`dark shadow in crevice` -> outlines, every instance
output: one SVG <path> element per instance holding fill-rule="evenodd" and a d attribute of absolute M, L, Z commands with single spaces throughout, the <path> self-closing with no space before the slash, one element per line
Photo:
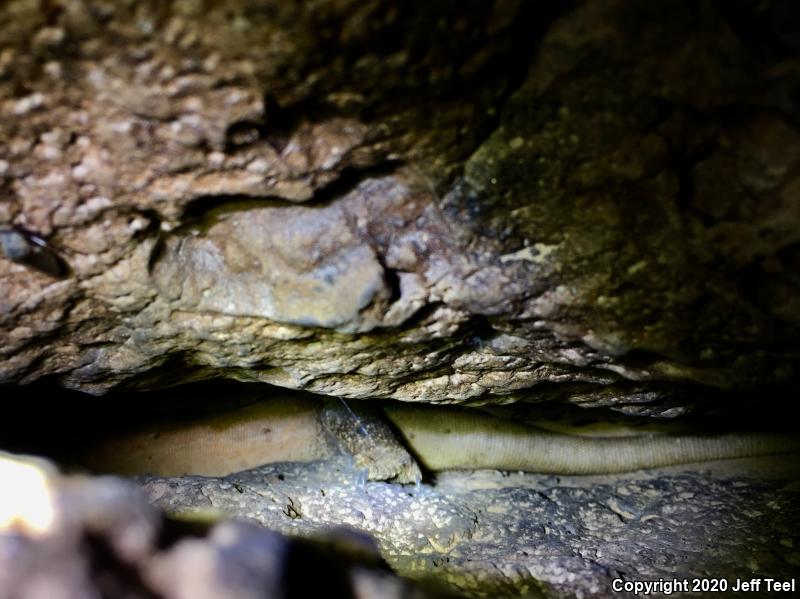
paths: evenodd
<path fill-rule="evenodd" d="M 354 566 L 342 555 L 325 549 L 311 541 L 297 539 L 289 544 L 285 558 L 282 587 L 287 599 L 298 599 L 316 596 L 340 597 L 344 599 L 355 599 L 356 596 L 353 589 L 349 570 Z M 308 572 L 314 572 L 311 577 Z"/>
<path fill-rule="evenodd" d="M 796 0 L 715 0 L 715 4 L 719 12 L 727 21 L 736 34 L 753 53 L 763 58 L 778 59 L 800 55 L 800 11 Z"/>
<path fill-rule="evenodd" d="M 150 585 L 146 583 L 137 567 L 126 562 L 118 556 L 113 546 L 106 537 L 93 533 L 85 534 L 84 539 L 89 570 L 88 576 L 93 582 L 101 597 L 121 597 L 126 596 L 144 599 L 148 598 L 157 599 L 163 596 L 152 591 Z M 104 530 L 104 534 L 111 535 L 118 531 L 110 530 Z"/>
<path fill-rule="evenodd" d="M 385 284 L 389 292 L 389 296 L 387 299 L 388 304 L 391 305 L 400 300 L 402 294 L 401 291 L 400 278 L 396 269 L 389 268 L 384 266 L 383 269 L 383 276 Z"/>
<path fill-rule="evenodd" d="M 422 323 L 430 319 L 436 311 L 445 305 L 444 302 L 435 301 L 427 303 L 422 306 L 415 312 L 405 320 L 403 321 L 402 326 L 404 330 L 410 330 L 418 327 Z"/>
<path fill-rule="evenodd" d="M 348 167 L 344 169 L 334 181 L 316 191 L 311 199 L 299 203 L 276 196 L 253 196 L 237 194 L 218 194 L 201 196 L 187 203 L 181 218 L 181 226 L 174 230 L 173 235 L 187 227 L 209 227 L 226 215 L 233 213 L 268 207 L 317 209 L 327 207 L 339 199 L 354 192 L 361 184 L 370 179 L 378 179 L 391 176 L 402 166 L 403 162 L 387 160 L 375 166 L 363 168 Z"/>
<path fill-rule="evenodd" d="M 477 315 L 472 317 L 464 328 L 467 332 L 465 338 L 468 345 L 476 349 L 481 349 L 494 338 L 502 333 L 493 326 L 489 317 L 484 315 Z"/>
<path fill-rule="evenodd" d="M 511 44 L 508 52 L 493 57 L 475 77 L 466 84 L 473 89 L 480 89 L 496 83 L 498 73 L 507 73 L 508 77 L 502 94 L 493 104 L 494 109 L 485 122 L 475 141 L 470 153 L 482 145 L 500 125 L 503 109 L 507 101 L 524 83 L 528 75 L 531 64 L 549 28 L 560 18 L 581 4 L 578 0 L 547 0 L 540 2 L 523 2 L 511 28 Z M 454 98 L 461 97 L 466 90 L 458 88 L 454 90 Z"/>

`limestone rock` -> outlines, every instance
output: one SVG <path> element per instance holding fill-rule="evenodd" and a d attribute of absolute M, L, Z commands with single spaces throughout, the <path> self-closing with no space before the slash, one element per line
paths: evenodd
<path fill-rule="evenodd" d="M 112 477 L 63 476 L 48 462 L 1 452 L 0 463 L 0 599 L 75 599 L 88 597 L 194 599 L 227 597 L 233 599 L 276 599 L 325 593 L 335 596 L 359 598 L 410 597 L 421 599 L 433 595 L 389 573 L 370 538 L 345 529 L 329 530 L 315 540 L 290 540 L 277 533 L 240 522 L 214 522 L 208 513 L 192 522 L 165 521 L 131 482 Z"/>
<path fill-rule="evenodd" d="M 561 477 L 487 471 L 446 473 L 416 488 L 364 481 L 347 461 L 271 465 L 219 479 L 188 477 L 177 479 L 140 477 L 141 484 L 155 504 L 172 513 L 217 510 L 292 535 L 307 535 L 341 523 L 374 536 L 386 561 L 400 574 L 411 578 L 441 580 L 472 597 L 611 597 L 613 580 L 725 579 L 732 587 L 737 578 L 768 577 L 787 581 L 800 573 L 798 496 L 797 465 L 778 460 L 757 461 L 755 466 L 684 467 L 601 477 Z M 696 596 L 718 596 L 710 592 Z"/>
<path fill-rule="evenodd" d="M 0 282 L 0 382 L 25 383 L 44 379 L 99 394 L 113 388 L 145 388 L 217 375 L 334 395 L 432 401 L 489 401 L 499 396 L 601 401 L 635 412 L 670 413 L 721 390 L 796 388 L 800 315 L 797 269 L 800 234 L 800 136 L 796 128 L 798 68 L 782 20 L 764 16 L 747 36 L 748 3 L 614 1 L 568 5 L 517 1 L 417 3 L 355 2 L 136 2 L 13 0 L 0 6 Z M 43 260 L 65 265 L 63 271 L 26 260 L 35 247 Z"/>

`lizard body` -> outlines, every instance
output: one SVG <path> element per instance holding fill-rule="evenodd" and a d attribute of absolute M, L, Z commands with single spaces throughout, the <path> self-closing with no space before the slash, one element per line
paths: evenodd
<path fill-rule="evenodd" d="M 715 435 L 692 434 L 688 433 L 615 437 L 595 437 L 556 433 L 540 428 L 505 420 L 488 418 L 474 410 L 429 408 L 424 406 L 396 406 L 386 407 L 387 416 L 401 433 L 412 452 L 429 470 L 478 469 L 517 470 L 553 474 L 607 474 L 697 462 L 795 452 L 800 451 L 800 439 L 787 435 L 764 433 L 730 433 Z"/>
<path fill-rule="evenodd" d="M 606 474 L 695 462 L 783 453 L 800 452 L 800 440 L 790 435 L 755 433 L 641 435 L 622 437 L 599 437 L 562 434 L 515 422 L 491 417 L 475 410 L 461 408 L 396 404 L 384 407 L 384 412 L 415 458 L 430 471 L 461 469 L 492 469 L 564 474 Z M 320 402 L 308 399 L 284 398 L 278 402 L 267 402 L 184 424 L 122 436 L 92 450 L 83 462 L 96 470 L 130 475 L 147 473 L 165 476 L 178 476 L 186 474 L 221 476 L 272 462 L 317 460 L 341 451 L 342 443 L 331 439 L 329 432 L 331 422 Z M 404 460 L 395 449 L 377 451 L 383 457 L 366 459 L 371 479 L 391 479 L 408 483 L 418 476 L 418 471 L 407 463 L 395 474 L 385 468 L 373 467 L 376 462 Z M 352 438 L 356 444 L 364 444 L 357 431 L 359 423 L 347 421 L 346 415 L 335 426 L 354 429 Z M 369 431 L 381 431 L 376 425 L 368 424 Z"/>

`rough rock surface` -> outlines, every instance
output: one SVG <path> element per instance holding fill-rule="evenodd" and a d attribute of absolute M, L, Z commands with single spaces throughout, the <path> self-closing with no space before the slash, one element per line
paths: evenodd
<path fill-rule="evenodd" d="M 196 477 L 173 479 L 143 477 L 139 480 L 155 505 L 169 511 L 213 510 L 259 523 L 290 535 L 305 535 L 343 524 L 374 536 L 391 567 L 406 577 L 444 581 L 471 596 L 599 597 L 622 596 L 610 592 L 613 579 L 648 581 L 702 578 L 725 578 L 732 586 L 737 578 L 770 577 L 782 580 L 800 575 L 800 508 L 798 483 L 759 475 L 678 468 L 608 477 L 559 477 L 491 472 L 442 474 L 435 484 L 413 487 L 367 482 L 349 462 L 341 461 L 273 465 L 219 479 Z"/>
<path fill-rule="evenodd" d="M 353 532 L 329 530 L 313 540 L 290 540 L 277 533 L 243 523 L 225 523 L 165 521 L 131 482 L 112 477 L 98 478 L 61 476 L 48 464 L 0 452 L 0 599 L 85 599 L 90 597 L 184 599 L 277 599 L 321 595 L 361 599 L 405 597 L 419 599 L 436 596 L 392 575 L 385 567 L 371 539 Z"/>
<path fill-rule="evenodd" d="M 436 401 L 476 401 L 525 394 L 667 414 L 684 409 L 694 394 L 796 384 L 799 334 L 800 138 L 797 127 L 797 44 L 781 2 L 640 2 L 536 3 L 517 0 L 413 3 L 341 0 L 325 2 L 140 2 L 11 0 L 0 5 L 0 382 L 47 380 L 97 393 L 118 387 L 144 388 L 217 375 L 334 395 Z"/>
<path fill-rule="evenodd" d="M 675 416 L 703 400 L 797 396 L 800 358 L 800 53 L 793 0 L 526 1 L 260 0 L 9 0 L 0 3 L 0 384 L 45 382 L 99 394 L 221 377 L 348 397 L 441 402 L 567 401 L 650 415 Z M 344 522 L 376 536 L 384 554 L 401 573 L 444 579 L 473 594 L 530 593 L 551 596 L 606 596 L 613 577 L 797 575 L 797 485 L 753 476 L 733 479 L 675 472 L 592 482 L 513 475 L 448 476 L 418 488 L 363 482 L 363 471 L 342 460 L 314 466 L 274 466 L 224 479 L 143 480 L 152 498 L 163 506 L 217 507 L 284 531 L 304 534 Z M 86 596 L 93 584 L 112 595 L 135 573 L 132 594 L 182 597 L 225 584 L 265 581 L 249 560 L 293 546 L 282 537 L 224 525 L 205 543 L 189 540 L 151 561 L 153 513 L 115 482 L 83 480 L 101 505 L 83 512 L 84 492 L 49 545 L 0 534 L 0 577 L 0 593 L 32 580 L 31 599 L 64 591 Z M 28 446 L 74 434 L 48 406 L 20 400 L 30 410 Z M 130 548 L 115 525 L 118 508 L 140 515 L 148 532 Z M 244 576 L 221 583 L 211 571 L 239 556 Z M 406 593 L 396 578 L 366 577 L 364 587 Z M 136 402 L 122 403 L 116 417 L 129 417 Z M 208 578 L 196 577 L 195 558 L 208 566 Z M 4 430 L 25 428 L 5 412 Z"/>

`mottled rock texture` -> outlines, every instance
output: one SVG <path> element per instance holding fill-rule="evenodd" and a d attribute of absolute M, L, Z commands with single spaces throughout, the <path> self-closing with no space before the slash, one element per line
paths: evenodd
<path fill-rule="evenodd" d="M 800 31 L 795 0 L 493 0 L 173 0 L 7 0 L 0 3 L 0 384 L 48 383 L 94 393 L 146 389 L 218 377 L 345 397 L 467 403 L 559 400 L 647 415 L 670 416 L 744 395 L 759 402 L 794 398 L 800 385 Z M 797 576 L 797 484 L 759 476 L 721 478 L 685 471 L 585 481 L 495 473 L 447 475 L 418 488 L 364 481 L 363 470 L 338 457 L 324 464 L 270 466 L 225 478 L 142 479 L 151 500 L 167 508 L 213 507 L 289 533 L 310 534 L 344 522 L 376 537 L 383 555 L 401 574 L 438 577 L 475 596 L 607 597 L 612 578 Z M 334 590 L 353 563 L 317 561 L 306 545 L 245 526 L 222 524 L 207 539 L 161 539 L 156 513 L 120 481 L 79 479 L 63 506 L 64 519 L 45 543 L 22 534 L 0 535 L 0 597 L 77 596 L 258 596 L 290 592 L 281 577 L 294 566 L 295 583 L 322 582 Z M 2 399 L 29 415 L 0 422 L 35 451 L 82 432 L 60 413 L 82 410 L 74 395 L 54 394 L 48 406 L 2 388 Z M 355 596 L 410 596 L 408 586 L 369 565 L 356 578 Z M 139 418 L 147 400 L 123 394 L 98 399 L 122 421 Z M 0 491 L 25 506 L 14 483 Z M 142 524 L 137 537 L 123 534 L 132 521 Z"/>
<path fill-rule="evenodd" d="M 798 486 L 784 478 L 764 478 L 765 461 L 741 471 L 686 471 L 682 468 L 606 477 L 548 477 L 519 473 L 450 473 L 417 488 L 365 481 L 351 463 L 340 461 L 311 464 L 272 465 L 220 479 L 193 477 L 174 479 L 143 477 L 140 481 L 153 502 L 169 512 L 218 510 L 293 535 L 311 535 L 341 524 L 374 535 L 386 560 L 399 573 L 410 578 L 440 580 L 473 597 L 625 597 L 611 591 L 614 579 L 637 580 L 723 578 L 733 587 L 736 578 L 771 577 L 784 581 L 800 575 Z M 719 596 L 711 592 L 678 596 Z M 797 476 L 796 466 L 788 474 Z"/>
<path fill-rule="evenodd" d="M 524 2 L 519 0 L 422 2 L 332 0 L 327 2 L 13 0 L 0 5 L 0 282 L 0 380 L 9 384 L 46 380 L 97 393 L 120 387 L 145 388 L 216 375 L 341 396 L 459 402 L 505 397 L 558 398 L 667 415 L 717 391 L 796 385 L 800 323 L 800 134 L 797 128 L 798 48 L 780 2 Z M 30 261 L 20 237 L 67 266 L 62 274 Z"/>
<path fill-rule="evenodd" d="M 118 479 L 60 475 L 50 464 L 0 452 L 0 599 L 84 599 L 95 597 L 138 599 L 285 599 L 323 595 L 356 599 L 442 597 L 442 592 L 430 593 L 390 574 L 370 538 L 350 530 L 329 531 L 310 540 L 290 540 L 275 532 L 244 523 L 213 523 L 207 516 L 191 522 L 167 521 L 132 483 Z"/>

